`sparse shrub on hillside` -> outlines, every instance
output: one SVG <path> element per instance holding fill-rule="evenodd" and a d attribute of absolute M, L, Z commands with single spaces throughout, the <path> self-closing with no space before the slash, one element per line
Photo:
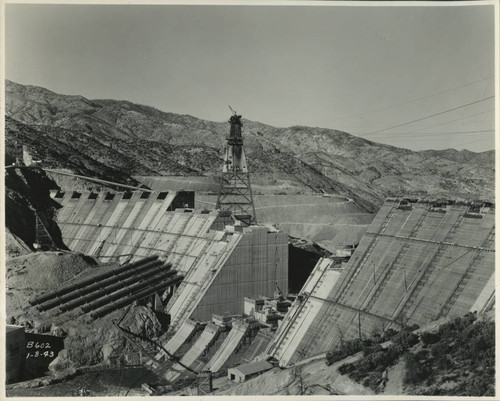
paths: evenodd
<path fill-rule="evenodd" d="M 495 358 L 495 328 L 493 322 L 478 321 L 476 313 L 470 313 L 463 317 L 455 319 L 445 324 L 441 325 L 437 333 L 421 333 L 420 339 L 424 345 L 430 345 L 430 347 L 414 354 L 408 353 L 405 357 L 405 365 L 406 369 L 404 381 L 408 388 L 409 393 L 419 395 L 450 395 L 473 396 L 494 396 Z M 415 386 L 427 386 L 424 390 Z M 450 386 L 450 382 L 455 384 Z"/>
<path fill-rule="evenodd" d="M 396 335 L 391 338 L 393 344 L 396 344 L 400 346 L 404 349 L 406 349 L 418 343 L 419 342 L 419 338 L 416 334 L 411 331 L 411 328 L 406 328 L 402 330 Z"/>
<path fill-rule="evenodd" d="M 440 340 L 440 336 L 438 334 L 429 332 L 423 332 L 422 334 L 421 332 L 420 338 L 421 342 L 425 345 L 430 345 L 434 344 Z"/>
<path fill-rule="evenodd" d="M 376 345 L 364 347 L 363 350 L 363 356 L 366 357 L 371 354 L 382 351 L 383 349 L 381 345 L 379 344 L 374 344 Z"/>
<path fill-rule="evenodd" d="M 406 348 L 408 343 L 414 343 L 418 342 L 418 337 L 412 333 L 408 334 L 410 329 L 407 327 L 400 332 L 399 332 L 391 328 L 383 331 L 382 333 L 374 332 L 370 338 L 361 339 L 345 340 L 341 339 L 341 344 L 336 349 L 329 351 L 326 355 L 326 363 L 328 367 L 332 364 L 358 352 L 363 351 L 364 356 L 366 356 L 381 349 L 381 347 L 376 345 L 392 340 L 395 343 L 399 344 L 401 347 Z"/>
<path fill-rule="evenodd" d="M 413 354 L 410 352 L 406 352 L 404 358 L 405 356 L 405 369 L 404 384 L 412 384 L 419 383 L 431 375 L 432 369 L 427 366 L 417 354 Z"/>
<path fill-rule="evenodd" d="M 407 394 L 420 395 L 492 396 L 495 392 L 495 327 L 493 322 L 478 321 L 476 314 L 470 313 L 462 318 L 458 318 L 440 326 L 438 332 L 423 332 L 418 336 L 408 327 L 398 332 L 391 333 L 392 344 L 386 350 L 379 344 L 385 335 L 376 335 L 372 345 L 366 345 L 362 348 L 363 357 L 355 362 L 343 364 L 338 370 L 341 374 L 346 374 L 352 379 L 370 388 L 377 393 L 384 389 L 386 378 L 383 374 L 404 355 L 405 369 L 404 382 Z M 419 341 L 421 345 L 413 352 Z M 338 352 L 335 356 L 340 357 L 342 353 Z"/>
<path fill-rule="evenodd" d="M 362 341 L 358 339 L 350 340 L 344 341 L 338 348 L 331 351 L 327 352 L 326 357 L 326 361 L 327 367 L 334 363 L 358 352 L 362 350 L 364 345 Z"/>
<path fill-rule="evenodd" d="M 363 350 L 364 357 L 356 362 L 344 364 L 337 370 L 342 374 L 348 374 L 350 378 L 357 382 L 361 382 L 366 386 L 378 393 L 383 387 L 383 375 L 386 370 L 397 362 L 404 349 L 399 345 L 392 345 L 385 349 L 378 345 L 367 347 Z"/>
<path fill-rule="evenodd" d="M 449 348 L 447 344 L 443 344 L 440 342 L 435 344 L 431 348 L 431 352 L 434 362 L 433 362 L 436 367 L 441 370 L 447 369 L 452 366 L 452 362 L 448 355 L 449 351 Z"/>
<path fill-rule="evenodd" d="M 391 328 L 389 328 L 385 330 L 382 334 L 379 342 L 382 343 L 390 340 L 399 332 Z"/>

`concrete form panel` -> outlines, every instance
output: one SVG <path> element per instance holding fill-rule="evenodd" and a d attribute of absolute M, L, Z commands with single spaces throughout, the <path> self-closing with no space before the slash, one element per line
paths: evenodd
<path fill-rule="evenodd" d="M 270 345 L 266 352 L 270 355 L 275 357 L 286 364 L 302 341 L 305 334 L 311 323 L 315 318 L 318 311 L 318 304 L 310 304 L 303 298 L 311 294 L 315 295 L 317 287 L 326 282 L 325 277 L 329 268 L 333 265 L 333 261 L 328 259 L 320 259 L 300 292 L 301 297 L 295 301 L 289 310 L 277 331 L 273 341 Z"/>
<path fill-rule="evenodd" d="M 114 254 L 134 254 L 137 247 L 145 236 L 149 227 L 151 227 L 153 219 L 158 217 L 162 210 L 166 210 L 165 202 L 157 201 L 153 199 L 153 202 L 146 203 L 135 220 L 134 225 L 132 230 L 127 230 L 125 238 L 125 241 L 120 241 L 120 245 L 115 249 Z"/>
<path fill-rule="evenodd" d="M 488 279 L 486 284 L 478 297 L 470 309 L 472 312 L 476 311 L 481 313 L 491 300 L 494 296 L 495 292 L 495 274 L 492 274 L 490 278 Z M 452 315 L 456 313 L 456 311 L 452 309 Z"/>
<path fill-rule="evenodd" d="M 280 359 L 280 363 L 287 364 L 296 352 L 302 348 L 311 346 L 310 342 L 319 339 L 328 338 L 327 333 L 332 330 L 332 326 L 324 325 L 315 327 L 318 331 L 317 333 L 311 332 L 311 325 L 323 308 L 332 306 L 324 301 L 327 297 L 330 290 L 329 286 L 336 281 L 340 273 L 337 271 L 326 269 L 324 274 L 318 282 L 316 287 L 309 295 L 296 320 L 292 325 L 286 337 L 288 347 L 281 352 Z"/>
<path fill-rule="evenodd" d="M 64 193 L 64 197 L 59 201 L 64 208 L 58 209 L 58 215 L 61 219 L 61 221 L 65 221 L 70 220 L 74 217 L 74 212 L 78 205 L 85 201 L 87 197 L 72 198 L 72 193 Z"/>
<path fill-rule="evenodd" d="M 80 201 L 76 204 L 73 212 L 69 218 L 76 224 L 72 226 L 66 227 L 67 236 L 70 238 L 74 238 L 76 236 L 80 226 L 79 224 L 83 223 L 87 219 L 88 214 L 95 204 L 95 200 L 88 199 L 88 194 L 81 194 Z"/>

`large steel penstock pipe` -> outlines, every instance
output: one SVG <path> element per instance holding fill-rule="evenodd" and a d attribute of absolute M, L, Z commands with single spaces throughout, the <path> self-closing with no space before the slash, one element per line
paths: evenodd
<path fill-rule="evenodd" d="M 100 281 L 95 282 L 96 278 L 92 278 L 92 284 L 82 287 L 76 288 L 71 292 L 51 300 L 44 302 L 36 307 L 41 311 L 50 309 L 56 306 L 70 301 L 76 298 L 81 297 L 98 289 L 102 289 L 109 285 L 117 282 L 131 276 L 139 274 L 139 273 L 156 267 L 162 264 L 163 262 L 159 260 L 154 260 L 139 266 L 129 267 L 126 271 L 119 273 Z"/>
<path fill-rule="evenodd" d="M 82 305 L 107 294 L 110 294 L 117 290 L 146 279 L 154 275 L 160 275 L 164 272 L 168 271 L 172 264 L 165 264 L 146 271 L 121 280 L 116 280 L 111 284 L 79 297 L 61 305 L 59 307 L 60 312 L 64 312 L 73 309 L 78 306 Z"/>
<path fill-rule="evenodd" d="M 96 309 L 103 305 L 120 298 L 131 295 L 145 288 L 146 287 L 151 286 L 158 282 L 176 274 L 178 272 L 175 270 L 168 270 L 160 275 L 148 279 L 134 284 L 126 287 L 121 290 L 112 293 L 108 295 L 104 294 L 97 299 L 82 306 L 81 308 L 84 313 L 86 313 Z"/>
<path fill-rule="evenodd" d="M 108 305 L 102 307 L 92 312 L 90 315 L 92 319 L 96 319 L 124 306 L 136 300 L 139 300 L 147 297 L 157 292 L 165 289 L 176 284 L 184 278 L 184 276 L 180 275 L 172 278 L 162 283 L 160 283 L 154 286 L 135 294 L 121 299 Z"/>
<path fill-rule="evenodd" d="M 59 288 L 56 290 L 48 292 L 36 297 L 29 299 L 29 304 L 34 305 L 39 304 L 56 297 L 61 296 L 77 289 L 78 288 L 97 282 L 121 272 L 131 269 L 141 265 L 158 259 L 158 255 L 154 255 L 140 260 L 135 262 L 126 264 L 116 269 L 111 270 L 91 278 L 84 279 L 80 280 L 75 283 Z"/>

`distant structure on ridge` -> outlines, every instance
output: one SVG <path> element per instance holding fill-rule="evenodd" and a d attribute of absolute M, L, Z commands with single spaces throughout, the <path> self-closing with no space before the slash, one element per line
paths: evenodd
<path fill-rule="evenodd" d="M 216 204 L 216 209 L 231 211 L 234 217 L 248 225 L 256 222 L 256 216 L 249 175 L 243 144 L 241 116 L 231 109 L 233 113 L 229 120 L 230 125 L 230 131 L 227 137 L 227 142 L 220 188 Z"/>

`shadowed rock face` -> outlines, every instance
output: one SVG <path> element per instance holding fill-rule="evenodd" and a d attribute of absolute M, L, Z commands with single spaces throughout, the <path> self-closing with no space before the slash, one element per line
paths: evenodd
<path fill-rule="evenodd" d="M 50 189 L 58 189 L 58 185 L 46 176 L 42 169 L 8 168 L 5 175 L 5 186 L 6 228 L 12 233 L 22 240 L 30 249 L 35 241 L 35 210 L 49 233 L 52 239 L 59 249 L 67 249 L 62 240 L 61 232 L 54 219 L 56 211 L 60 206 L 50 198 L 49 193 Z"/>
<path fill-rule="evenodd" d="M 105 100 L 88 100 L 80 96 L 63 96 L 42 88 L 22 85 L 6 81 L 6 148 L 9 161 L 18 156 L 21 148 L 14 143 L 28 141 L 51 166 L 69 168 L 90 175 L 132 182 L 130 175 L 196 175 L 217 173 L 221 170 L 224 145 L 230 124 L 206 121 L 190 116 L 163 112 L 153 108 L 125 101 Z M 243 119 L 243 134 L 249 167 L 256 183 L 276 185 L 289 182 L 303 189 L 304 193 L 322 191 L 341 194 L 353 199 L 368 211 L 376 211 L 385 197 L 398 195 L 467 197 L 492 198 L 494 193 L 494 151 L 479 153 L 452 150 L 415 152 L 369 141 L 335 130 L 298 126 L 279 128 Z"/>

